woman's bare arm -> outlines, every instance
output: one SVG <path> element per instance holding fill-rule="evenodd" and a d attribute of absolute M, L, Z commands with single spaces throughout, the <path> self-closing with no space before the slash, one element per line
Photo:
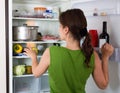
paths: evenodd
<path fill-rule="evenodd" d="M 109 58 L 112 54 L 114 49 L 111 45 L 106 43 L 107 44 L 103 45 L 102 50 L 101 48 L 102 56 L 101 61 L 97 53 L 94 51 L 95 59 L 95 67 L 93 72 L 93 76 L 94 80 L 99 88 L 101 89 L 105 89 L 107 87 L 109 80 L 108 65 Z"/>
<path fill-rule="evenodd" d="M 43 54 L 39 63 L 38 63 L 37 59 L 37 55 L 36 54 L 34 50 L 33 52 L 33 50 L 29 48 L 30 49 L 26 48 L 25 50 L 25 54 L 29 56 L 31 58 L 32 62 L 32 71 L 35 77 L 37 77 L 41 76 L 45 71 L 46 73 L 47 68 L 49 67 L 50 61 L 50 57 L 49 48 L 47 48 Z"/>

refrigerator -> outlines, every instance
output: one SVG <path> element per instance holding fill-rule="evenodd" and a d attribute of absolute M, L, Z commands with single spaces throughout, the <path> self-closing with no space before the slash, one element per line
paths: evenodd
<path fill-rule="evenodd" d="M 42 56 L 42 54 L 46 48 L 52 45 L 56 45 L 65 46 L 65 42 L 63 41 L 51 40 L 46 41 L 46 40 L 41 41 L 37 40 L 14 40 L 13 30 L 13 26 L 22 26 L 27 23 L 27 26 L 38 26 L 38 32 L 39 32 L 44 36 L 49 35 L 58 37 L 59 33 L 58 34 L 59 26 L 59 22 L 58 18 L 60 13 L 68 9 L 75 8 L 79 8 L 83 10 L 87 19 L 88 25 L 87 29 L 89 30 L 93 29 L 97 30 L 98 34 L 99 35 L 102 31 L 102 23 L 103 21 L 107 21 L 108 25 L 107 24 L 107 29 L 110 36 L 110 42 L 115 48 L 115 50 L 109 61 L 109 65 L 110 83 L 107 89 L 105 90 L 101 90 L 97 88 L 91 76 L 88 80 L 86 87 L 86 92 L 95 93 L 118 93 L 120 92 L 119 85 L 120 87 L 119 78 L 120 80 L 119 73 L 120 69 L 119 68 L 119 63 L 120 57 L 119 59 L 120 49 L 119 37 L 120 33 L 119 31 L 120 29 L 119 23 L 120 25 L 120 0 L 10 0 L 8 1 L 6 0 L 6 13 L 9 15 L 6 17 L 8 21 L 7 28 L 8 26 L 7 31 L 8 31 L 6 35 L 7 37 L 7 48 L 7 67 L 6 65 L 7 71 L 7 93 L 50 93 L 49 82 L 48 80 L 49 76 L 47 72 L 46 72 L 41 76 L 39 78 L 35 78 L 32 73 L 28 75 L 25 71 L 22 75 L 16 75 L 14 72 L 14 67 L 20 65 L 31 66 L 31 62 L 30 58 L 25 55 L 22 54 L 18 55 L 14 55 L 14 51 L 13 47 L 15 44 L 19 44 L 26 48 L 26 43 L 34 43 L 37 47 L 39 50 L 38 51 L 37 59 L 40 60 Z M 49 10 L 49 14 L 48 12 L 43 13 L 44 8 L 46 8 Z M 42 8 L 42 16 L 40 15 L 41 11 Z M 97 12 L 97 16 L 93 14 Z M 36 7 L 37 9 L 40 8 L 36 12 Z M 40 47 L 42 46 L 42 49 L 39 49 Z M 50 12 L 52 9 L 52 13 Z"/>
<path fill-rule="evenodd" d="M 19 45 L 23 47 L 21 48 L 27 47 L 27 44 L 30 43 L 35 45 L 37 49 L 37 58 L 39 62 L 41 58 L 43 53 L 46 48 L 52 45 L 63 45 L 64 47 L 64 41 L 59 41 L 57 40 L 58 36 L 58 30 L 59 24 L 58 17 L 61 11 L 62 11 L 71 7 L 70 6 L 70 2 L 67 1 L 69 0 L 10 0 L 8 1 L 6 0 L 8 4 L 8 6 L 6 6 L 8 12 L 7 12 L 9 16 L 8 17 L 8 31 L 7 35 L 8 39 L 7 43 L 9 47 L 7 47 L 7 56 L 9 57 L 7 65 L 7 88 L 8 88 L 7 92 L 10 93 L 50 93 L 50 91 L 48 79 L 48 73 L 46 72 L 41 76 L 39 78 L 35 78 L 33 74 L 31 72 L 29 73 L 26 72 L 26 66 L 31 66 L 31 62 L 32 63 L 30 58 L 22 53 L 15 53 L 15 49 L 17 49 L 13 46 Z M 37 27 L 37 37 L 40 37 L 41 35 L 45 37 L 50 37 L 55 39 L 47 40 L 46 39 L 42 40 L 34 39 L 30 37 L 28 39 L 26 38 L 29 33 L 31 33 L 32 32 L 26 33 L 27 34 L 22 33 L 16 29 L 13 29 L 17 27 L 18 29 L 20 26 L 21 30 L 22 31 L 23 31 L 23 27 L 25 27 L 25 32 L 27 31 L 26 28 L 27 27 L 32 27 L 30 28 Z M 17 71 L 18 71 L 16 67 L 21 67 L 19 66 L 24 66 L 23 69 L 23 74 L 20 74 L 20 72 L 18 76 Z M 62 5 L 66 6 L 64 5 L 67 4 L 69 5 L 69 6 L 63 7 L 62 9 Z M 34 29 L 32 33 L 33 34 L 35 33 L 35 29 Z M 19 36 L 17 35 L 19 32 Z M 46 10 L 46 11 L 44 10 L 45 8 Z M 21 49 L 20 46 L 19 49 Z M 24 35 L 24 39 L 23 37 Z"/>

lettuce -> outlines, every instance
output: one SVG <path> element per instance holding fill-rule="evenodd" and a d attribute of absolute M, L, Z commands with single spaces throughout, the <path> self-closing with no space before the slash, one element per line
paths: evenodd
<path fill-rule="evenodd" d="M 25 72 L 25 65 L 16 65 L 18 66 L 14 66 L 13 69 L 13 73 L 16 75 L 23 75 Z"/>

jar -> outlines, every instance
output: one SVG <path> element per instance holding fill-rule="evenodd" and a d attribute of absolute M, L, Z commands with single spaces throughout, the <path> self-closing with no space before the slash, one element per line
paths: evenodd
<path fill-rule="evenodd" d="M 34 9 L 35 17 L 42 18 L 44 18 L 43 13 L 47 12 L 46 11 L 46 8 L 44 7 L 35 7 Z"/>
<path fill-rule="evenodd" d="M 20 14 L 19 10 L 13 10 L 12 13 L 13 13 L 13 17 L 19 17 L 20 15 Z"/>
<path fill-rule="evenodd" d="M 28 66 L 30 65 L 26 66 L 25 65 L 26 70 L 26 74 L 32 74 L 32 66 Z"/>

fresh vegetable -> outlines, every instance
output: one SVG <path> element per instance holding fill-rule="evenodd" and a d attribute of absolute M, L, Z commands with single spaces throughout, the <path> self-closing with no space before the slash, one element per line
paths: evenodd
<path fill-rule="evenodd" d="M 21 53 L 23 49 L 22 45 L 18 44 L 14 44 L 13 47 L 13 49 L 14 53 L 19 54 L 17 53 Z"/>
<path fill-rule="evenodd" d="M 13 73 L 16 75 L 23 75 L 25 72 L 25 65 L 16 65 L 18 66 L 14 66 L 13 69 Z"/>

